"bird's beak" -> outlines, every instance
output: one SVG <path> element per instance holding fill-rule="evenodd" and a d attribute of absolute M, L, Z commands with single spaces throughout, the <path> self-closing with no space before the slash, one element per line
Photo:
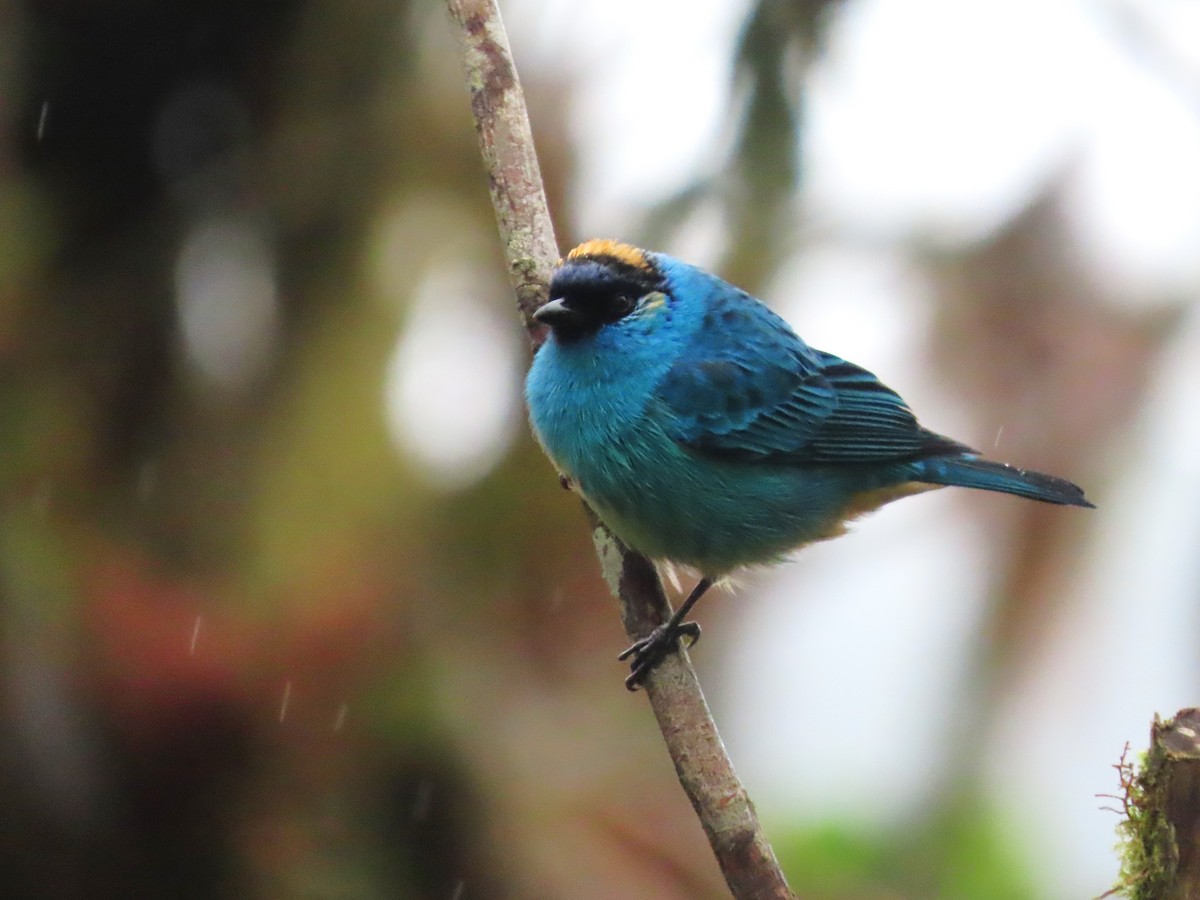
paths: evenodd
<path fill-rule="evenodd" d="M 583 323 L 583 317 L 579 311 L 566 305 L 564 299 L 560 298 L 549 301 L 537 309 L 533 314 L 533 318 L 538 322 L 556 329 L 563 328 L 569 329 Z"/>

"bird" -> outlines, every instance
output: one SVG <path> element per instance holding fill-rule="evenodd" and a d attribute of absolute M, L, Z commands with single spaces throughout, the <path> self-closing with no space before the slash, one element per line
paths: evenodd
<path fill-rule="evenodd" d="M 1066 479 L 989 460 L 972 447 L 921 426 L 904 399 L 865 368 L 811 346 L 763 302 L 713 274 L 665 254 L 609 239 L 592 239 L 572 249 L 552 272 L 548 299 L 531 317 L 548 331 L 532 362 L 524 386 L 532 432 L 566 484 L 574 487 L 621 542 L 648 558 L 696 570 L 700 581 L 670 618 L 618 656 L 631 661 L 626 686 L 633 691 L 681 638 L 699 639 L 699 625 L 684 619 L 711 585 L 739 570 L 778 562 L 806 545 L 840 536 L 854 519 L 896 499 L 945 486 L 964 486 L 1067 506 L 1093 508 L 1080 487 Z"/>

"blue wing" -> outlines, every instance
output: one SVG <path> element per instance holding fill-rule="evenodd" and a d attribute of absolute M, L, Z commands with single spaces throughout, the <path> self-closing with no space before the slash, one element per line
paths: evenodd
<path fill-rule="evenodd" d="M 903 399 L 868 371 L 831 354 L 815 350 L 800 340 L 784 321 L 759 302 L 739 292 L 715 300 L 690 350 L 670 369 L 656 393 L 674 423 L 676 440 L 694 449 L 727 458 L 776 462 L 785 464 L 882 462 L 972 452 L 971 448 L 922 428 Z"/>

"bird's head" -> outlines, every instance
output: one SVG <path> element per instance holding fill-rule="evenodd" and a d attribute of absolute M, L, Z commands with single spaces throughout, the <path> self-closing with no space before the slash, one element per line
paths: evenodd
<path fill-rule="evenodd" d="M 550 284 L 549 301 L 534 312 L 533 319 L 550 327 L 557 340 L 566 343 L 578 341 L 595 334 L 607 325 L 654 315 L 667 303 L 665 276 L 650 254 L 633 246 L 609 240 L 590 240 L 573 249 L 555 270 Z"/>

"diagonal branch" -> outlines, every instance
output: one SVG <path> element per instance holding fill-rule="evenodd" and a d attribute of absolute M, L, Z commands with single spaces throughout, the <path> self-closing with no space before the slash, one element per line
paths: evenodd
<path fill-rule="evenodd" d="M 523 97 L 507 39 L 495 0 L 446 0 L 457 37 L 488 182 L 517 302 L 535 349 L 545 337 L 531 321 L 531 314 L 546 298 L 550 275 L 558 256 Z M 681 783 L 698 816 L 734 898 L 791 898 L 791 893 L 757 819 L 752 802 L 737 777 L 720 738 L 685 650 L 669 654 L 645 679 L 644 686 Z M 618 599 L 624 628 L 632 640 L 644 637 L 670 617 L 671 610 L 652 562 L 628 550 L 588 508 L 595 544 L 606 580 Z"/>
<path fill-rule="evenodd" d="M 544 340 L 544 331 L 534 324 L 530 315 L 546 300 L 550 274 L 559 257 L 523 95 L 499 11 L 495 3 L 488 0 L 446 0 L 456 33 L 491 197 L 518 306 L 535 349 Z"/>

